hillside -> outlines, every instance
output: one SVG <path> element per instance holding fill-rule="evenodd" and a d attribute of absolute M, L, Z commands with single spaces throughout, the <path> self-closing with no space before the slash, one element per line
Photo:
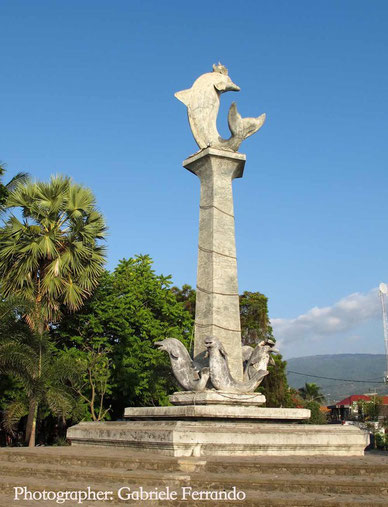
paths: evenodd
<path fill-rule="evenodd" d="M 289 385 L 295 388 L 300 388 L 307 382 L 313 382 L 319 385 L 325 395 L 328 404 L 338 401 L 352 394 L 364 394 L 370 392 L 375 392 L 388 395 L 388 385 L 382 383 L 384 372 L 386 368 L 385 355 L 379 354 L 336 354 L 332 355 L 319 355 L 287 359 L 287 376 Z M 319 378 L 315 378 L 306 374 L 314 375 L 320 377 L 330 377 L 336 379 L 367 380 L 367 382 L 351 382 L 331 380 Z M 300 372 L 306 375 L 301 375 L 290 372 Z"/>

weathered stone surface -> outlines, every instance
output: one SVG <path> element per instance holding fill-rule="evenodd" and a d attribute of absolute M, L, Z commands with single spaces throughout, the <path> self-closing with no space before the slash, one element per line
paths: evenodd
<path fill-rule="evenodd" d="M 233 403 L 233 395 L 229 405 L 220 404 L 184 405 L 180 405 L 172 407 L 129 407 L 125 409 L 124 416 L 128 419 L 201 419 L 228 419 L 235 420 L 247 419 L 272 421 L 276 421 L 280 422 L 285 421 L 296 422 L 310 419 L 311 411 L 304 408 L 271 408 L 252 406 L 241 406 Z"/>
<path fill-rule="evenodd" d="M 254 371 L 251 377 L 247 377 L 244 381 L 237 381 L 232 377 L 228 363 L 228 356 L 220 340 L 212 336 L 207 336 L 205 339 L 205 345 L 208 350 L 210 375 L 213 386 L 217 389 L 237 393 L 253 393 L 263 379 L 269 372 L 265 370 Z"/>
<path fill-rule="evenodd" d="M 232 103 L 229 110 L 228 119 L 229 127 L 232 135 L 228 140 L 222 139 L 218 132 L 216 124 L 220 101 L 220 95 L 225 92 L 230 91 L 238 91 L 241 89 L 229 78 L 227 69 L 223 65 L 213 66 L 213 72 L 207 73 L 202 75 L 196 80 L 191 88 L 175 93 L 176 98 L 187 106 L 189 122 L 194 138 L 200 149 L 204 149 L 208 147 L 212 147 L 224 150 L 237 151 L 242 141 L 257 131 L 263 125 L 266 116 L 263 114 L 256 118 L 242 118 L 238 112 L 236 104 Z"/>
<path fill-rule="evenodd" d="M 259 406 L 264 404 L 266 400 L 264 395 L 259 393 L 239 394 L 213 390 L 208 390 L 201 392 L 192 392 L 188 391 L 182 392 L 176 392 L 168 398 L 173 405 L 216 405 L 214 404 L 241 406 Z"/>
<path fill-rule="evenodd" d="M 256 372 L 262 370 L 267 370 L 268 364 L 275 365 L 275 362 L 271 354 L 278 354 L 279 350 L 275 347 L 275 343 L 272 339 L 267 339 L 262 341 L 254 348 L 245 344 L 242 348 L 243 361 L 245 365 L 244 370 L 244 380 L 250 379 L 255 376 Z"/>
<path fill-rule="evenodd" d="M 155 344 L 159 349 L 168 352 L 170 359 L 172 369 L 175 377 L 181 386 L 185 389 L 191 391 L 203 391 L 206 387 L 209 377 L 209 368 L 205 367 L 200 370 L 199 372 L 182 342 L 174 338 L 168 338 L 159 342 L 155 342 Z"/>
<path fill-rule="evenodd" d="M 267 424 L 234 420 L 234 422 L 205 420 L 199 421 L 174 420 L 170 421 L 156 420 L 149 420 L 118 422 L 81 423 L 68 430 L 68 435 L 73 445 L 101 445 L 127 447 L 138 450 L 147 450 L 155 453 L 173 456 L 238 456 L 301 455 L 362 456 L 369 441 L 369 435 L 353 426 L 284 424 Z M 204 406 L 195 408 L 207 409 L 210 407 Z M 192 407 L 168 407 L 174 409 Z"/>
<path fill-rule="evenodd" d="M 241 406 L 233 404 L 233 400 L 231 400 L 229 405 L 218 404 L 169 406 L 161 407 L 129 407 L 125 409 L 124 417 L 130 419 L 148 418 L 155 419 L 169 419 L 173 418 L 180 419 L 198 419 L 202 418 L 219 420 L 224 419 L 239 420 L 244 419 L 281 421 L 285 420 L 294 421 L 308 420 L 310 417 L 310 410 L 306 409 L 286 408 L 269 408 L 253 406 Z"/>
<path fill-rule="evenodd" d="M 184 167 L 198 176 L 201 182 L 197 284 L 196 313 L 194 348 L 194 360 L 202 361 L 206 350 L 204 340 L 207 335 L 214 335 L 220 340 L 228 353 L 229 365 L 233 378 L 241 382 L 243 378 L 238 286 L 232 184 L 232 179 L 242 177 L 245 160 L 245 155 L 227 152 L 208 148 L 184 161 Z"/>
<path fill-rule="evenodd" d="M 178 491 L 177 500 L 156 502 L 127 500 L 124 505 L 130 505 L 174 507 L 181 505 L 212 507 L 220 505 L 241 505 L 245 507 L 284 506 L 376 507 L 388 505 L 388 458 L 382 453 L 369 452 L 360 457 L 305 456 L 254 456 L 180 457 L 157 455 L 150 452 L 139 452 L 123 447 L 63 446 L 65 447 L 0 448 L 0 505 L 6 507 L 16 505 L 58 507 L 56 501 L 15 501 L 15 487 L 23 485 L 30 491 L 84 491 L 88 485 L 92 491 L 113 491 L 114 499 L 110 502 L 83 501 L 82 507 L 90 507 L 98 505 L 123 505 L 118 497 L 118 490 L 123 487 L 130 487 L 133 492 L 141 487 L 146 491 L 162 490 L 167 487 L 172 491 Z M 227 502 L 211 500 L 196 501 L 189 499 L 182 501 L 182 487 L 191 486 L 194 491 L 229 491 L 234 487 L 246 493 L 246 499 L 241 502 Z M 76 506 L 76 502 L 67 501 L 64 505 Z"/>
<path fill-rule="evenodd" d="M 173 418 L 182 419 L 196 419 L 200 418 L 213 419 L 225 419 L 238 420 L 242 419 L 265 420 L 272 420 L 279 421 L 288 420 L 291 422 L 295 421 L 308 420 L 310 417 L 310 410 L 304 409 L 270 408 L 251 406 L 239 406 L 239 404 L 234 404 L 232 399 L 228 405 L 221 404 L 191 405 L 185 405 L 162 407 L 130 407 L 125 409 L 124 416 L 129 419 L 147 418 L 158 419 L 169 419 Z"/>

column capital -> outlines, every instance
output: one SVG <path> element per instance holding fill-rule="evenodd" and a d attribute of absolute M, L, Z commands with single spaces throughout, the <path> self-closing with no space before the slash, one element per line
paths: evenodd
<path fill-rule="evenodd" d="M 247 155 L 239 153 L 209 147 L 202 150 L 189 157 L 183 161 L 183 167 L 199 177 L 199 170 L 206 164 L 213 159 L 216 159 L 220 161 L 224 164 L 229 164 L 234 168 L 232 178 L 242 178 Z"/>

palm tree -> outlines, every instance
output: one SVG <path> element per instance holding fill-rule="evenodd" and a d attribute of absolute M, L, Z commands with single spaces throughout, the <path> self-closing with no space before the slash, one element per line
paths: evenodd
<path fill-rule="evenodd" d="M 0 337 L 0 373 L 8 374 L 17 379 L 23 387 L 24 395 L 9 403 L 5 411 L 3 425 L 6 430 L 11 432 L 22 417 L 28 414 L 26 441 L 31 446 L 35 445 L 35 437 L 38 406 L 44 401 L 51 413 L 64 419 L 72 413 L 76 405 L 76 401 L 70 390 L 66 385 L 66 381 L 77 375 L 76 364 L 71 364 L 60 356 L 57 356 L 47 333 L 40 336 L 35 333 L 18 333 Z"/>
<path fill-rule="evenodd" d="M 106 229 L 102 215 L 97 211 L 93 194 L 90 190 L 72 182 L 68 177 L 52 177 L 49 182 L 28 182 L 23 185 L 18 185 L 9 195 L 6 202 L 7 209 L 21 208 L 22 219 L 12 213 L 0 230 L 0 279 L 1 291 L 4 297 L 13 296 L 21 298 L 27 305 L 25 319 L 34 335 L 41 338 L 41 352 L 38 357 L 42 357 L 44 346 L 44 335 L 51 323 L 59 321 L 61 314 L 61 308 L 66 307 L 72 311 L 79 309 L 95 288 L 102 273 L 105 260 L 105 249 L 99 242 L 104 238 Z M 35 438 L 34 431 L 39 400 L 30 404 L 27 431 L 30 445 L 34 445 Z"/>
<path fill-rule="evenodd" d="M 317 384 L 313 383 L 305 383 L 305 386 L 303 387 L 298 390 L 301 397 L 307 401 L 314 401 L 318 403 L 322 403 L 326 400 L 325 399 L 324 395 L 321 393 L 321 389 Z"/>

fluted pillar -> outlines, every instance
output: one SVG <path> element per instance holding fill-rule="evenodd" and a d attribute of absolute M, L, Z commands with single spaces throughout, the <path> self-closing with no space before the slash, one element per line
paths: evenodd
<path fill-rule="evenodd" d="M 227 352 L 231 373 L 236 380 L 242 380 L 243 375 L 242 364 L 241 330 L 240 321 L 235 234 L 232 179 L 242 177 L 246 158 L 243 154 L 208 148 L 184 160 L 183 166 L 199 177 L 201 185 L 199 233 L 194 349 L 194 358 L 202 359 L 205 351 L 204 338 L 208 335 L 216 336 L 222 343 Z"/>

